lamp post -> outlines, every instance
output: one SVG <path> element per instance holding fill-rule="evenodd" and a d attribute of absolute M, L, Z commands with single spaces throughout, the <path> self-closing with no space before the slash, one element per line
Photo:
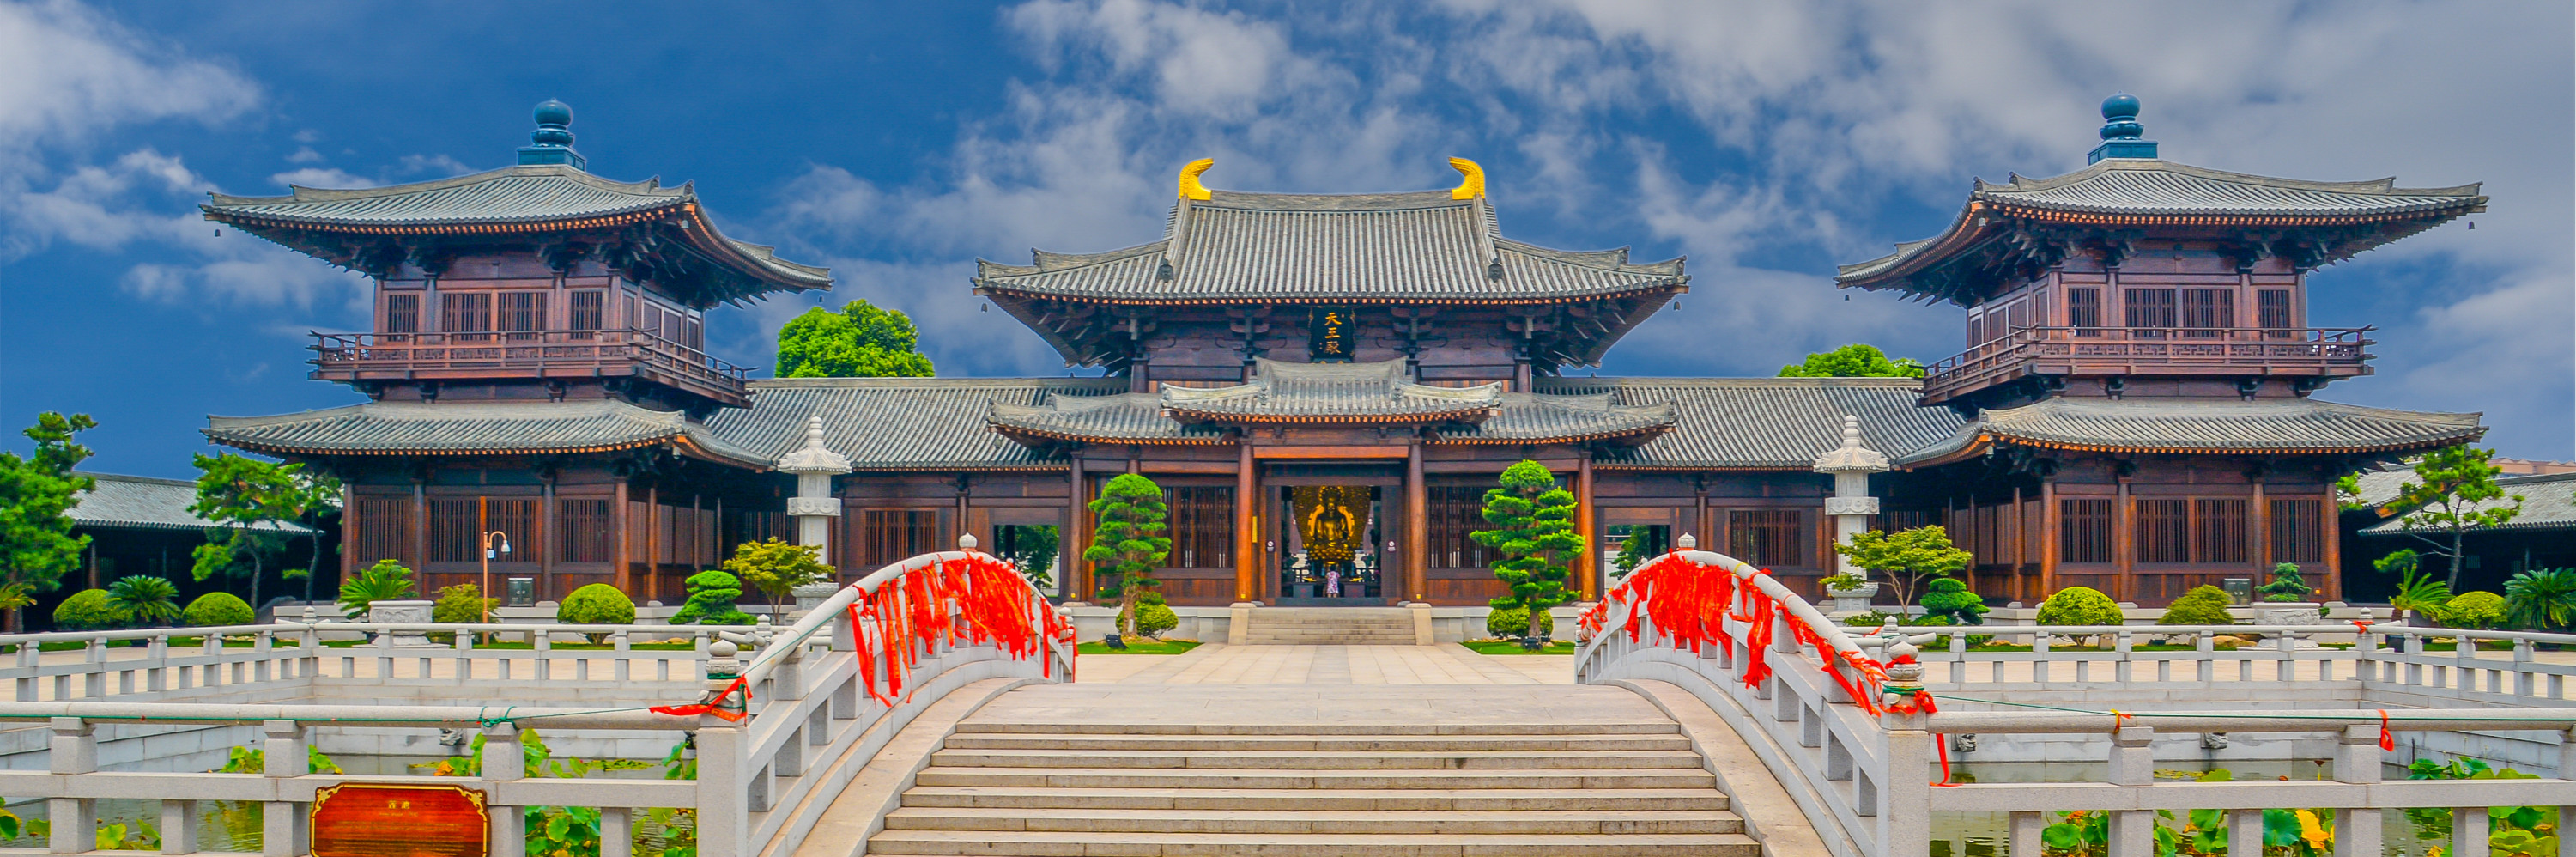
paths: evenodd
<path fill-rule="evenodd" d="M 481 593 L 478 593 L 478 600 L 482 608 L 482 622 L 489 624 L 492 599 L 488 598 L 490 574 L 490 565 L 496 554 L 494 539 L 498 539 L 497 554 L 505 556 L 512 552 L 506 533 L 496 530 L 481 533 L 480 539 L 482 545 L 481 574 Z"/>

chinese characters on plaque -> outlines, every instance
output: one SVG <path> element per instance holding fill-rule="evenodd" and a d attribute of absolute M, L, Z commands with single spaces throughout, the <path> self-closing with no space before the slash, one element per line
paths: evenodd
<path fill-rule="evenodd" d="M 1310 360 L 1314 362 L 1352 362 L 1357 330 L 1353 311 L 1346 307 L 1319 307 L 1311 310 L 1309 327 L 1310 335 Z"/>

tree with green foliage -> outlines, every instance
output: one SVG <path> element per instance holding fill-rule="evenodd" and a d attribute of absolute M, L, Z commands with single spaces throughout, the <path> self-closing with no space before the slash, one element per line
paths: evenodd
<path fill-rule="evenodd" d="M 2467 531 L 2502 526 L 2521 514 L 2525 497 L 2508 493 L 2494 481 L 2502 470 L 2490 463 L 2495 451 L 2462 445 L 2436 449 L 2412 462 L 2412 478 L 2403 482 L 2387 506 L 2405 510 L 2400 516 L 2401 530 L 2433 547 L 2429 554 L 2448 559 L 2447 586 L 2457 589 L 2463 565 L 2463 542 Z M 2336 487 L 2346 496 L 2359 496 L 2358 474 L 2340 478 Z"/>
<path fill-rule="evenodd" d="M 2454 595 L 2445 581 L 2432 578 L 2420 569 L 2420 555 L 2414 549 L 2400 549 L 2372 562 L 2374 567 L 2381 574 L 2396 577 L 2398 582 L 2390 600 L 2393 610 L 2410 611 L 2428 618 L 2437 618 L 2441 609 Z"/>
<path fill-rule="evenodd" d="M 2548 631 L 2563 629 L 2576 617 L 2576 569 L 2529 569 L 2517 573 L 2507 580 L 2505 587 L 2506 619 L 2516 627 L 2533 630 Z"/>
<path fill-rule="evenodd" d="M 2041 604 L 2035 620 L 2040 625 L 2110 626 L 2125 624 L 2125 614 L 2116 602 L 2097 590 L 2078 586 L 2065 588 L 2053 594 Z"/>
<path fill-rule="evenodd" d="M 1116 583 L 1120 606 L 1118 622 L 1122 634 L 1131 638 L 1142 635 L 1137 610 L 1140 596 L 1159 585 L 1151 576 L 1169 554 L 1172 540 L 1167 535 L 1167 509 L 1162 488 L 1148 478 L 1135 474 L 1122 474 L 1104 484 L 1100 497 L 1087 504 L 1098 524 L 1082 559 L 1094 565 L 1095 575 Z"/>
<path fill-rule="evenodd" d="M 433 600 L 431 621 L 435 623 L 469 624 L 486 622 L 500 603 L 500 599 L 484 597 L 477 583 L 461 583 L 440 588 Z"/>
<path fill-rule="evenodd" d="M 208 542 L 195 548 L 192 575 L 201 582 L 217 574 L 248 576 L 249 601 L 256 605 L 269 558 L 285 549 L 294 536 L 283 525 L 294 523 L 317 524 L 339 505 L 340 484 L 333 478 L 306 473 L 301 464 L 272 463 L 228 453 L 217 456 L 195 455 L 194 464 L 200 470 L 196 499 L 188 511 L 219 525 L 207 531 Z M 305 599 L 312 599 L 312 569 L 320 565 L 320 539 L 314 536 L 311 560 L 303 570 L 286 570 L 283 576 L 305 578 Z"/>
<path fill-rule="evenodd" d="M 1579 511 L 1575 495 L 1559 486 L 1552 472 L 1534 460 L 1524 460 L 1505 469 L 1497 487 L 1486 492 L 1481 517 L 1495 529 L 1472 531 L 1471 539 L 1495 551 L 1496 557 L 1490 564 L 1496 578 L 1506 586 L 1508 594 L 1488 600 L 1495 609 L 1517 608 L 1533 615 L 1570 600 L 1565 588 L 1573 563 L 1586 557 L 1588 546 L 1574 525 Z"/>
<path fill-rule="evenodd" d="M 819 561 L 819 546 L 792 544 L 773 538 L 766 540 L 740 543 L 733 557 L 722 562 L 722 568 L 767 597 L 774 617 L 783 617 L 785 603 L 795 587 L 830 579 L 833 569 Z"/>
<path fill-rule="evenodd" d="M 1966 568 L 1973 559 L 1971 552 L 1957 548 L 1940 525 L 1929 525 L 1891 533 L 1872 529 L 1855 534 L 1849 542 L 1835 545 L 1834 551 L 1848 558 L 1859 568 L 1884 574 L 1895 587 L 1899 605 L 1913 605 L 1915 589 L 1928 579 L 1947 577 Z"/>
<path fill-rule="evenodd" d="M 2233 605 L 2233 598 L 2224 590 L 2215 586 L 2203 585 L 2194 588 L 2170 603 L 2166 611 L 2158 620 L 2159 625 L 2233 625 L 2236 621 L 2228 608 Z"/>
<path fill-rule="evenodd" d="M 240 597 L 224 592 L 211 592 L 200 596 L 188 604 L 182 613 L 182 623 L 196 627 L 248 625 L 256 621 L 255 612 Z"/>
<path fill-rule="evenodd" d="M 2437 618 L 2442 624 L 2451 627 L 2469 629 L 2488 629 L 2503 621 L 2506 615 L 2506 600 L 2498 594 L 2482 591 L 2473 591 L 2459 594 L 2448 601 L 2438 613 Z"/>
<path fill-rule="evenodd" d="M 732 574 L 719 570 L 706 570 L 686 579 L 687 594 L 685 602 L 669 621 L 673 624 L 739 625 L 755 625 L 755 619 L 738 608 L 737 603 L 742 591 L 741 581 Z"/>
<path fill-rule="evenodd" d="M 925 377 L 935 374 L 931 360 L 917 351 L 917 331 L 911 319 L 902 311 L 879 309 L 863 298 L 846 304 L 838 313 L 817 306 L 786 323 L 780 330 L 775 371 L 778 377 Z"/>
<path fill-rule="evenodd" d="M 148 575 L 134 575 L 121 578 L 111 583 L 107 590 L 110 604 L 132 622 L 148 626 L 165 626 L 179 619 L 183 611 L 177 601 L 178 591 L 174 584 L 164 578 Z"/>
<path fill-rule="evenodd" d="M 1927 619 L 1937 619 L 1951 625 L 1981 625 L 1983 615 L 1991 611 L 1980 596 L 1971 590 L 1966 582 L 1947 576 L 1932 579 L 1920 603 Z"/>
<path fill-rule="evenodd" d="M 343 581 L 338 593 L 337 603 L 345 616 L 355 620 L 365 620 L 372 602 L 411 599 L 417 591 L 412 570 L 391 559 L 383 559 L 348 580 Z"/>
<path fill-rule="evenodd" d="M 1032 586 L 1043 592 L 1052 590 L 1056 587 L 1050 571 L 1060 550 L 1060 531 L 1056 525 L 1012 525 L 997 528 L 995 553 L 1013 564 Z"/>
<path fill-rule="evenodd" d="M 2317 591 L 2305 582 L 2303 574 L 2299 566 L 2293 563 L 2281 562 L 2274 566 L 2272 579 L 2256 588 L 2267 602 L 2298 602 Z"/>
<path fill-rule="evenodd" d="M 63 575 L 77 569 L 90 537 L 72 534 L 73 524 L 66 512 L 77 504 L 79 495 L 94 488 L 94 479 L 74 472 L 77 465 L 93 453 L 75 440 L 77 433 L 97 425 L 88 415 L 45 412 L 22 434 L 36 443 L 30 456 L 23 458 L 14 452 L 0 452 L 0 586 L 14 586 L 31 602 L 33 594 L 55 590 Z M 21 604 L 7 608 L 8 629 L 18 629 Z"/>
<path fill-rule="evenodd" d="M 1613 578 L 1622 579 L 1640 565 L 1670 550 L 1666 527 L 1657 525 L 1639 525 L 1633 527 L 1627 537 L 1621 540 L 1619 552 L 1613 560 Z"/>
<path fill-rule="evenodd" d="M 595 583 L 578 588 L 566 596 L 559 605 L 557 621 L 564 624 L 616 625 L 633 624 L 636 619 L 636 608 L 630 597 L 612 585 Z M 585 635 L 595 644 L 604 642 L 610 634 L 595 632 Z"/>
<path fill-rule="evenodd" d="M 1927 371 L 1922 364 L 1910 358 L 1891 359 L 1875 346 L 1854 343 L 1829 351 L 1809 354 L 1802 363 L 1783 366 L 1778 377 L 1923 377 Z"/>

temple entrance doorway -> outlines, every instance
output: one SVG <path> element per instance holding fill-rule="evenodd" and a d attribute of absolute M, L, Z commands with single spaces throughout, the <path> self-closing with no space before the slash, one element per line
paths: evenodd
<path fill-rule="evenodd" d="M 1274 572 L 1277 606 L 1379 606 L 1388 604 L 1392 590 L 1386 585 L 1387 561 L 1393 558 L 1395 544 L 1387 513 L 1395 493 L 1370 485 L 1292 485 L 1273 488 L 1270 519 L 1276 522 Z"/>

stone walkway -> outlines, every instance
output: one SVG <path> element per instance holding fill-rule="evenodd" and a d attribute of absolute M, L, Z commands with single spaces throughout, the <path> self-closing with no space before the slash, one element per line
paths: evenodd
<path fill-rule="evenodd" d="M 1455 645 L 1281 645 L 1235 646 L 1208 644 L 1178 656 L 1094 655 L 1081 657 L 1077 675 L 1080 683 L 1286 685 L 1485 685 L 1572 684 L 1573 657 L 1539 655 L 1485 656 Z"/>

